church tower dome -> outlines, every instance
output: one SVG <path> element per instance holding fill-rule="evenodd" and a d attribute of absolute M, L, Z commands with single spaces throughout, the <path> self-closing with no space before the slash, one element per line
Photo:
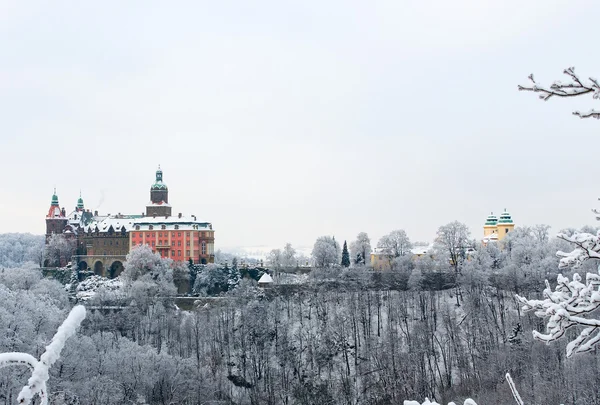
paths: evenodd
<path fill-rule="evenodd" d="M 163 181 L 163 173 L 159 165 L 155 175 L 155 181 L 152 185 L 150 191 L 150 202 L 146 208 L 146 216 L 171 216 L 171 207 L 168 203 L 168 187 Z"/>
<path fill-rule="evenodd" d="M 500 216 L 498 222 L 498 228 L 499 240 L 501 240 L 510 232 L 514 229 L 515 225 L 513 221 L 512 216 L 508 213 L 506 209 Z"/>
<path fill-rule="evenodd" d="M 66 216 L 64 209 L 60 208 L 57 194 L 55 188 L 51 201 L 51 205 L 48 211 L 46 218 L 46 236 L 47 240 L 52 234 L 61 234 L 68 222 Z"/>
<path fill-rule="evenodd" d="M 84 209 L 84 204 L 80 191 L 80 195 L 77 201 L 77 203 L 76 207 L 77 211 L 83 211 Z"/>

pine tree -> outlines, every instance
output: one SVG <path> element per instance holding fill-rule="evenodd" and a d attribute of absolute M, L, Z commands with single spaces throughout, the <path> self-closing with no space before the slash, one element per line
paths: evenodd
<path fill-rule="evenodd" d="M 343 249 L 342 252 L 342 256 L 341 265 L 344 267 L 349 267 L 350 265 L 350 257 L 346 241 L 344 241 Z"/>

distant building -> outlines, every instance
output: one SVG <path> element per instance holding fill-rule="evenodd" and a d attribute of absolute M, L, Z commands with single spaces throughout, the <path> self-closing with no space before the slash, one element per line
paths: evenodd
<path fill-rule="evenodd" d="M 93 214 L 85 208 L 81 194 L 78 200 L 74 211 L 67 215 L 64 208 L 60 208 L 55 189 L 46 219 L 46 241 L 54 234 L 61 234 L 76 241 L 76 253 L 73 259 L 80 270 L 92 269 L 96 274 L 113 278 L 121 273 L 126 256 L 132 248 L 145 244 L 164 258 L 170 258 L 176 261 L 191 261 L 195 263 L 214 263 L 214 231 L 211 223 L 198 221 L 194 215 L 185 217 L 181 213 L 172 217 L 172 208 L 168 201 L 168 189 L 163 180 L 163 173 L 159 166 L 150 191 L 150 201 L 146 206 L 146 212 L 140 215 L 127 215 L 121 214 L 100 216 L 96 210 Z"/>
<path fill-rule="evenodd" d="M 510 214 L 506 210 L 501 214 L 499 219 L 492 212 L 487 218 L 483 228 L 484 234 L 482 242 L 485 244 L 492 242 L 502 241 L 510 231 L 514 230 L 515 225 Z"/>
<path fill-rule="evenodd" d="M 379 248 L 375 248 L 370 256 L 370 262 L 373 269 L 378 271 L 389 270 L 391 269 L 391 264 L 394 259 L 394 256 L 384 249 Z"/>

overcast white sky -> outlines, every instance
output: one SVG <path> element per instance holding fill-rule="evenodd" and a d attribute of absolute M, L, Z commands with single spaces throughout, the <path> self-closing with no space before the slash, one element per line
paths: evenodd
<path fill-rule="evenodd" d="M 87 207 L 106 213 L 142 213 L 157 165 L 161 163 L 174 210 L 214 223 L 217 248 L 228 249 L 238 246 L 281 246 L 288 241 L 297 246 L 310 246 L 321 234 L 349 240 L 366 230 L 374 242 L 392 229 L 404 228 L 413 240 L 432 240 L 438 227 L 455 219 L 467 223 L 478 237 L 487 214 L 508 208 L 517 224 L 548 223 L 555 229 L 594 223 L 590 210 L 600 193 L 595 177 L 600 141 L 600 122 L 572 117 L 571 110 L 594 108 L 593 99 L 539 101 L 533 94 L 516 91 L 532 71 L 542 83 L 562 78 L 562 69 L 574 65 L 582 75 L 600 76 L 600 57 L 596 47 L 600 1 L 490 1 L 473 0 L 303 1 L 75 2 L 0 1 L 0 147 L 3 188 L 0 200 L 0 232 L 45 232 L 45 217 L 55 185 L 62 205 L 72 210 L 81 189 Z"/>

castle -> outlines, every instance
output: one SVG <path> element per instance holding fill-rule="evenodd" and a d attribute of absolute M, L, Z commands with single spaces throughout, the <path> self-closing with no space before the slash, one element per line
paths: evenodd
<path fill-rule="evenodd" d="M 145 212 L 140 215 L 126 215 L 122 214 L 102 216 L 85 208 L 81 194 L 74 210 L 67 215 L 65 208 L 60 207 L 55 189 L 46 218 L 46 243 L 54 234 L 60 234 L 75 244 L 75 254 L 72 259 L 72 265 L 81 270 L 93 270 L 95 274 L 112 278 L 116 277 L 121 273 L 126 256 L 134 246 L 147 245 L 162 257 L 180 261 L 189 261 L 202 264 L 214 262 L 214 231 L 211 223 L 198 221 L 195 215 L 183 216 L 180 212 L 177 216 L 172 216 L 172 208 L 168 201 L 168 187 L 163 181 L 163 173 L 159 166 L 155 179 L 150 189 L 150 201 L 146 206 Z M 45 265 L 64 265 L 67 263 L 51 263 L 47 261 Z"/>

